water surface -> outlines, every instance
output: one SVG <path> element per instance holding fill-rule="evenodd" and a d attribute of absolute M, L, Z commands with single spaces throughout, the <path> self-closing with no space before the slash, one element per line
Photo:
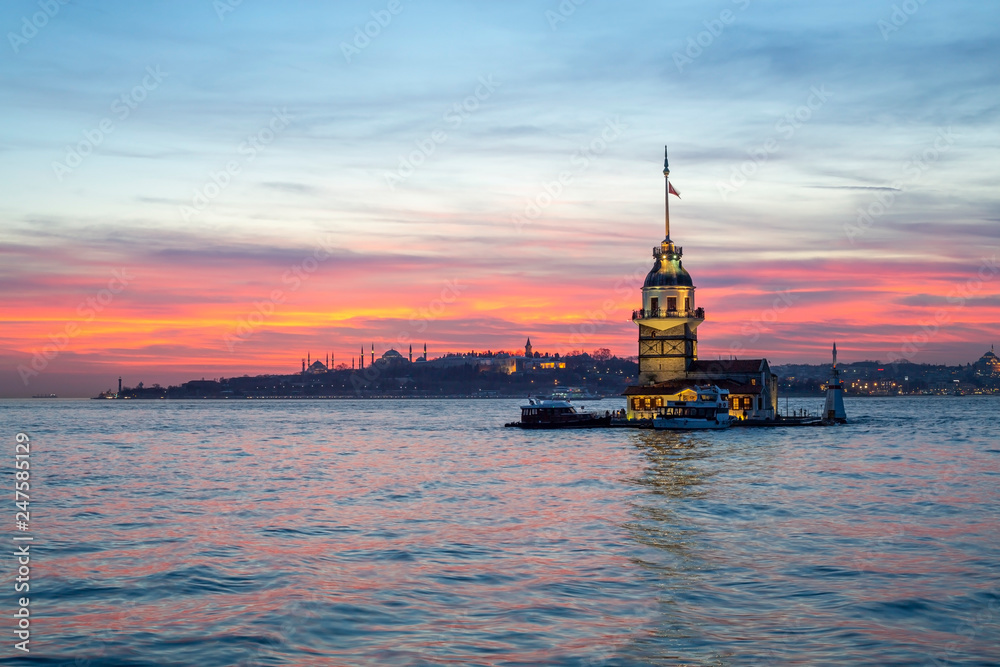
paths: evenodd
<path fill-rule="evenodd" d="M 14 433 L 23 429 L 32 435 L 32 663 L 80 665 L 354 665 L 362 664 L 565 665 L 994 665 L 1000 663 L 1000 432 L 996 420 L 1000 398 L 848 399 L 849 425 L 830 428 L 748 429 L 683 434 L 611 429 L 570 432 L 522 431 L 501 426 L 516 417 L 518 401 L 1 401 L 0 422 L 12 454 Z M 11 591 L 15 566 L 9 556 L 2 561 L 6 590 Z M 11 639 L 3 646 L 3 664 L 16 664 Z M 818 409 L 820 399 L 789 403 Z M 586 405 L 615 409 L 618 401 Z"/>

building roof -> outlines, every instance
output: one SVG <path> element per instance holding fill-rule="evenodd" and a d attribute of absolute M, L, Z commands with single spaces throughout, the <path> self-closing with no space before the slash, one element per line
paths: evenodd
<path fill-rule="evenodd" d="M 629 386 L 622 395 L 629 396 L 651 396 L 674 395 L 685 389 L 693 388 L 698 382 L 683 379 L 668 381 L 646 386 Z M 729 391 L 731 395 L 752 395 L 761 394 L 763 390 L 762 385 L 743 384 L 729 379 L 720 379 L 711 383 L 716 386 Z"/>
<path fill-rule="evenodd" d="M 681 286 L 694 287 L 691 277 L 683 267 L 679 255 L 671 253 L 663 253 L 657 257 L 655 264 L 646 277 L 643 287 Z"/>
<path fill-rule="evenodd" d="M 381 357 L 383 359 L 399 359 L 403 358 L 403 355 L 394 349 L 390 349 L 384 353 Z"/>
<path fill-rule="evenodd" d="M 691 363 L 688 369 L 688 373 L 706 373 L 710 374 L 719 373 L 753 373 L 762 371 L 767 365 L 766 359 L 721 359 L 717 360 L 696 360 Z"/>

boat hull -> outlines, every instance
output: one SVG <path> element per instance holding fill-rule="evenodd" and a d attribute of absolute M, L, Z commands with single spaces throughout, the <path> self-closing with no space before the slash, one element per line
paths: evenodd
<path fill-rule="evenodd" d="M 597 417 L 590 419 L 559 422 L 523 422 L 523 421 L 507 423 L 505 426 L 514 428 L 546 430 L 555 429 L 574 429 L 597 428 L 610 427 L 611 417 Z"/>
<path fill-rule="evenodd" d="M 653 428 L 659 430 L 718 430 L 728 428 L 732 422 L 727 420 L 723 421 L 709 420 L 694 418 L 657 418 L 653 420 Z"/>

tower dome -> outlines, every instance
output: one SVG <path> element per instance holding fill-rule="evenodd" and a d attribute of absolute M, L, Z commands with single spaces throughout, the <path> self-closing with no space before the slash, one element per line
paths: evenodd
<path fill-rule="evenodd" d="M 674 287 L 678 286 L 693 287 L 693 283 L 690 274 L 683 268 L 679 252 L 664 248 L 658 253 L 654 255 L 656 260 L 652 268 L 645 278 L 643 287 Z"/>

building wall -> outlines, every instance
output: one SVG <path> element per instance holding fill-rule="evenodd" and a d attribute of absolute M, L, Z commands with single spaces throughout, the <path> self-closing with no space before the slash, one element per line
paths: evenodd
<path fill-rule="evenodd" d="M 639 323 L 639 384 L 650 384 L 684 378 L 691 361 L 697 359 L 697 337 L 695 331 L 686 323 L 670 329 L 660 331 Z"/>
<path fill-rule="evenodd" d="M 686 310 L 693 310 L 696 308 L 694 300 L 694 289 L 689 287 L 682 287 L 673 286 L 669 287 L 644 287 L 642 291 L 643 303 L 642 309 L 649 311 L 653 309 L 652 303 L 652 299 L 656 298 L 658 302 L 658 309 L 667 310 L 668 306 L 668 298 L 676 298 L 676 311 L 683 312 Z M 685 299 L 689 299 L 689 307 L 685 309 Z"/>

